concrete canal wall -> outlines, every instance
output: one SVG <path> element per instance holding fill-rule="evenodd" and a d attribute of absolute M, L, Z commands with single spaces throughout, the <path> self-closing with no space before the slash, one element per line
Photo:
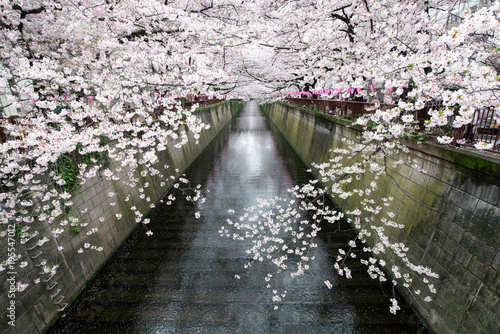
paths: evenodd
<path fill-rule="evenodd" d="M 436 285 L 437 293 L 431 303 L 422 301 L 423 295 L 417 295 L 412 291 L 421 288 L 417 285 L 411 292 L 401 289 L 406 299 L 419 314 L 430 330 L 436 333 L 498 333 L 500 321 L 500 251 L 500 159 L 483 154 L 454 149 L 430 144 L 420 144 L 409 140 L 405 143 L 411 151 L 402 158 L 410 158 L 423 168 L 425 174 L 407 165 L 400 165 L 396 168 L 390 167 L 389 172 L 393 178 L 380 181 L 379 191 L 381 196 L 394 196 L 392 208 L 397 215 L 394 220 L 407 226 L 402 230 L 393 231 L 390 237 L 405 243 L 409 248 L 408 258 L 413 261 L 430 267 L 440 275 Z M 331 116 L 279 103 L 264 106 L 266 112 L 306 165 L 328 161 L 332 154 L 329 150 L 343 145 L 342 138 L 357 141 L 362 129 L 350 126 L 352 122 Z M 343 210 L 353 209 L 357 204 L 347 199 L 338 204 Z"/>
<path fill-rule="evenodd" d="M 30 265 L 17 275 L 16 281 L 30 283 L 26 290 L 16 294 L 15 312 L 15 327 L 8 325 L 9 303 L 11 299 L 7 294 L 9 287 L 5 270 L 0 275 L 1 284 L 0 297 L 1 314 L 0 333 L 42 333 L 58 314 L 58 310 L 64 307 L 82 288 L 127 237 L 137 225 L 134 214 L 129 210 L 133 204 L 142 212 L 148 212 L 150 203 L 156 203 L 169 188 L 160 186 L 158 179 L 140 177 L 140 168 L 134 177 L 138 180 L 138 184 L 133 190 L 129 187 L 123 188 L 121 180 L 108 181 L 101 174 L 89 180 L 78 189 L 79 193 L 73 201 L 72 212 L 81 219 L 80 222 L 90 223 L 79 232 L 65 232 L 57 240 L 56 246 L 52 240 L 41 247 L 29 245 L 16 247 L 25 247 L 34 264 Z M 177 142 L 169 142 L 167 150 L 160 152 L 160 165 L 167 164 L 171 167 L 167 170 L 163 169 L 164 175 L 179 176 L 195 159 L 229 121 L 241 106 L 240 102 L 227 102 L 200 109 L 197 114 L 205 124 L 211 124 L 210 129 L 202 131 L 198 145 L 190 134 L 189 142 L 179 149 L 174 147 Z M 33 280 L 37 277 L 44 266 L 50 268 L 57 263 L 59 267 L 55 275 L 45 274 L 40 283 L 34 285 Z M 54 226 L 48 225 L 37 228 L 41 236 L 49 236 Z M 93 246 L 104 248 L 101 252 L 84 247 L 87 242 Z M 122 179 L 129 178 L 125 169 L 118 173 Z M 87 237 L 87 232 L 94 227 L 99 231 Z M 141 193 L 150 198 L 150 202 L 140 198 Z M 128 203 L 122 200 L 127 196 L 131 196 Z M 112 191 L 120 196 L 108 196 Z M 117 219 L 116 214 L 122 214 L 121 219 Z M 58 251 L 57 246 L 63 246 L 62 250 Z M 83 249 L 84 253 L 78 253 L 78 249 Z M 149 187 L 144 185 L 149 181 Z M 110 204 L 116 202 L 115 206 Z"/>

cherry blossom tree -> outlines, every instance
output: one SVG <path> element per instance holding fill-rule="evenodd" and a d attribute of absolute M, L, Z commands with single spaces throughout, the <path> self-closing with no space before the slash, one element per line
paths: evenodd
<path fill-rule="evenodd" d="M 398 240 L 391 239 L 386 230 L 404 228 L 392 220 L 391 197 L 380 198 L 377 194 L 380 180 L 390 178 L 388 161 L 407 149 L 399 140 L 405 136 L 420 131 L 416 126 L 416 113 L 425 108 L 429 109 L 430 120 L 425 123 L 427 129 L 435 129 L 440 143 L 449 144 L 452 140 L 444 131 L 445 126 L 461 128 L 472 122 L 475 111 L 487 107 L 496 108 L 497 118 L 500 113 L 498 59 L 498 44 L 500 5 L 496 2 L 475 12 L 463 12 L 463 22 L 449 29 L 445 21 L 436 19 L 438 13 L 448 13 L 454 10 L 455 1 L 362 1 L 311 2 L 307 1 L 274 1 L 264 5 L 263 16 L 269 19 L 275 35 L 266 41 L 253 41 L 248 62 L 244 62 L 243 69 L 248 75 L 276 90 L 297 88 L 306 90 L 327 88 L 340 89 L 356 88 L 359 95 L 376 95 L 375 88 L 382 91 L 397 106 L 383 109 L 376 103 L 369 114 L 359 118 L 355 123 L 364 127 L 363 138 L 358 142 L 349 142 L 334 151 L 334 159 L 314 165 L 319 177 L 311 184 L 291 190 L 292 200 L 280 199 L 261 200 L 257 207 L 247 208 L 249 212 L 259 211 L 258 216 L 247 212 L 237 221 L 230 220 L 220 229 L 220 234 L 239 240 L 252 239 L 253 247 L 247 250 L 253 257 L 253 261 L 272 261 L 276 266 L 276 272 L 267 274 L 266 281 L 274 279 L 287 269 L 294 276 L 303 274 L 309 267 L 311 249 L 316 246 L 315 238 L 322 224 L 335 222 L 343 215 L 358 229 L 358 236 L 339 251 L 336 266 L 339 274 L 350 278 L 351 271 L 345 264 L 346 258 L 356 256 L 355 248 L 361 248 L 376 255 L 360 261 L 367 266 L 370 276 L 381 281 L 387 280 L 387 272 L 391 273 L 393 284 L 411 288 L 414 281 L 421 280 L 427 287 L 426 292 L 415 288 L 412 293 L 424 295 L 423 300 L 430 302 L 436 290 L 433 280 L 438 276 L 431 269 L 413 262 L 407 256 L 407 247 Z M 323 198 L 326 194 L 341 201 L 348 198 L 360 204 L 358 208 L 341 213 L 324 205 Z M 418 169 L 413 163 L 395 158 L 393 165 L 406 164 Z M 284 292 L 274 289 L 274 301 L 280 301 Z M 400 308 L 393 297 L 390 311 L 394 313 Z M 303 213 L 313 211 L 313 220 L 303 220 Z M 492 144 L 478 143 L 477 148 L 489 148 Z M 395 261 L 388 264 L 383 256 Z M 313 186 L 319 180 L 323 186 Z M 259 60 L 257 54 L 266 55 Z"/>
<path fill-rule="evenodd" d="M 131 173 L 141 166 L 145 175 L 153 175 L 175 184 L 174 175 L 165 175 L 158 167 L 157 153 L 174 141 L 179 148 L 189 140 L 185 126 L 195 140 L 206 126 L 193 114 L 194 109 L 184 109 L 177 98 L 196 93 L 224 94 L 245 86 L 264 86 L 268 92 L 286 92 L 292 90 L 339 89 L 356 88 L 359 95 L 374 96 L 379 89 L 398 106 L 383 111 L 376 104 L 373 112 L 355 121 L 362 126 L 377 124 L 364 130 L 363 141 L 335 152 L 346 157 L 344 164 L 338 158 L 316 165 L 323 187 L 309 185 L 291 190 L 291 195 L 298 205 L 279 204 L 274 200 L 259 202 L 273 212 L 262 217 L 265 233 L 253 233 L 253 224 L 236 226 L 249 229 L 256 242 L 272 243 L 270 258 L 281 269 L 292 244 L 283 249 L 285 239 L 297 243 L 306 240 L 306 250 L 298 249 L 294 276 L 303 273 L 310 258 L 306 255 L 309 248 L 314 247 L 320 221 L 336 222 L 343 214 L 323 205 L 322 196 L 341 197 L 376 193 L 376 183 L 348 190 L 349 184 L 369 171 L 381 178 L 385 171 L 383 162 L 386 156 L 405 149 L 399 142 L 400 138 L 415 131 L 415 114 L 424 108 L 429 108 L 428 129 L 435 129 L 440 143 L 448 144 L 451 140 L 442 129 L 448 125 L 459 129 L 470 123 L 476 110 L 490 106 L 500 113 L 498 49 L 500 5 L 498 1 L 475 12 L 463 12 L 463 22 L 451 28 L 440 18 L 454 10 L 455 0 L 340 0 L 336 1 L 280 0 L 202 0 L 198 1 L 78 0 L 0 0 L 0 35 L 2 42 L 0 57 L 2 111 L 15 108 L 21 116 L 15 122 L 3 120 L 1 126 L 12 138 L 0 147 L 0 202 L 1 236 L 5 237 L 7 224 L 16 224 L 23 243 L 45 244 L 48 238 L 37 234 L 35 220 L 57 222 L 61 225 L 53 230 L 53 239 L 70 228 L 84 228 L 77 218 L 61 219 L 71 208 L 73 187 L 100 173 L 112 181 L 119 172 L 104 164 L 108 159 Z M 430 280 L 436 275 L 423 266 L 407 261 L 405 247 L 385 237 L 383 230 L 370 227 L 370 221 L 376 219 L 391 227 L 390 215 L 373 198 L 371 203 L 360 203 L 360 209 L 344 213 L 359 230 L 358 238 L 338 254 L 337 270 L 347 276 L 349 272 L 342 262 L 369 234 L 378 236 L 374 246 L 366 248 L 374 253 L 388 251 L 405 263 L 405 267 L 388 269 L 406 286 L 413 274 L 427 281 L 430 294 L 434 289 Z M 20 268 L 26 266 L 26 254 L 2 255 L 0 269 L 12 264 Z M 381 259 L 370 258 L 366 264 L 371 275 L 378 279 L 385 279 Z M 65 178 L 62 171 L 69 157 L 81 159 L 73 179 Z M 303 234 L 303 216 L 293 210 L 311 211 L 315 217 Z M 278 226 L 266 222 L 277 215 L 290 224 Z M 277 231 L 294 234 L 288 239 L 275 236 Z M 145 213 L 132 209 L 139 223 Z M 135 187 L 139 180 L 130 179 L 125 186 Z M 259 259 L 264 257 L 256 247 L 252 252 Z M 192 200 L 200 199 L 199 191 L 195 189 Z M 46 270 L 51 273 L 58 264 L 50 264 Z M 18 282 L 20 290 L 32 282 Z M 487 148 L 487 144 L 478 143 L 478 147 Z"/>
<path fill-rule="evenodd" d="M 132 189 L 141 184 L 140 192 L 148 184 L 134 177 L 139 167 L 141 177 L 156 177 L 162 180 L 161 185 L 187 188 L 189 181 L 178 177 L 179 171 L 164 169 L 157 155 L 171 143 L 179 148 L 191 138 L 197 142 L 201 131 L 209 127 L 194 115 L 195 105 L 189 109 L 182 108 L 180 97 L 200 92 L 216 95 L 234 80 L 219 65 L 220 59 L 210 54 L 219 47 L 210 43 L 206 31 L 212 22 L 200 20 L 201 12 L 180 2 L 173 3 L 134 1 L 63 1 L 1 1 L 0 19 L 2 43 L 1 62 L 2 110 L 16 108 L 20 117 L 2 119 L 2 128 L 11 138 L 0 146 L 0 201 L 1 237 L 6 239 L 13 225 L 20 245 L 12 251 L 1 248 L 0 270 L 22 270 L 30 264 L 29 249 L 39 249 L 51 239 L 55 240 L 51 254 L 62 250 L 56 239 L 63 233 L 86 230 L 88 236 L 96 232 L 96 228 L 81 221 L 73 210 L 73 198 L 79 185 L 100 173 L 108 180 L 117 181 L 121 172 L 129 175 L 122 186 Z M 59 264 L 44 261 L 41 276 L 55 274 Z M 136 221 L 142 223 L 150 234 L 144 214 L 131 205 Z M 101 251 L 103 246 L 84 242 L 78 252 L 88 250 Z M 51 235 L 43 235 L 37 230 L 45 221 L 53 227 Z M 24 290 L 29 284 L 38 283 L 41 277 L 36 277 L 33 282 L 17 281 L 18 292 Z M 190 200 L 197 201 L 200 197 L 199 186 L 188 195 Z M 140 195 L 146 203 L 151 198 Z M 79 208 L 82 216 L 87 209 Z M 110 197 L 118 197 L 116 193 L 109 193 Z M 119 200 L 128 201 L 127 195 Z"/>
<path fill-rule="evenodd" d="M 486 106 L 498 107 L 498 50 L 498 2 L 473 13 L 464 11 L 462 24 L 447 30 L 446 20 L 438 18 L 453 11 L 457 1 L 372 1 L 366 0 L 342 1 L 271 1 L 264 4 L 262 15 L 271 30 L 266 30 L 266 39 L 257 39 L 254 45 L 273 50 L 261 53 L 266 57 L 250 57 L 259 64 L 248 70 L 252 76 L 279 89 L 283 87 L 309 90 L 327 88 L 362 88 L 365 94 L 369 93 L 369 85 L 374 84 L 378 88 L 395 88 L 391 95 L 395 95 L 395 99 L 404 92 L 413 105 L 404 104 L 402 109 L 408 112 L 420 109 L 431 101 L 441 101 L 444 106 L 452 107 L 458 104 L 463 107 L 455 121 L 457 128 L 466 123 L 472 110 Z M 245 62 L 247 70 L 251 63 Z"/>

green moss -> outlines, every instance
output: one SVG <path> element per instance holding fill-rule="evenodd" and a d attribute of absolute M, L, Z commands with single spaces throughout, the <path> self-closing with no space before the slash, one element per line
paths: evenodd
<path fill-rule="evenodd" d="M 486 160 L 482 159 L 478 157 L 467 154 L 460 152 L 454 152 L 452 151 L 448 153 L 452 156 L 453 161 L 457 164 L 464 167 L 472 169 L 479 172 L 494 176 L 494 175 L 498 176 L 500 173 L 499 163 Z"/>
<path fill-rule="evenodd" d="M 418 145 L 414 142 L 410 140 L 403 140 L 403 144 L 410 148 L 421 152 L 427 155 L 436 157 L 436 158 L 445 160 L 453 164 L 453 168 L 467 175 L 471 175 L 471 172 L 474 172 L 474 177 L 479 177 L 485 180 L 491 181 L 500 186 L 500 163 L 500 159 L 497 157 L 489 153 L 483 153 L 480 151 L 473 151 L 453 148 L 427 142 Z"/>
<path fill-rule="evenodd" d="M 230 105 L 232 108 L 232 109 L 234 116 L 238 117 L 240 114 L 243 108 L 243 104 L 244 105 L 242 101 L 232 101 L 231 100 Z"/>
<path fill-rule="evenodd" d="M 197 113 L 203 112 L 214 108 L 217 108 L 230 102 L 228 101 L 224 101 L 222 102 L 205 106 L 203 106 L 196 108 L 194 112 Z"/>

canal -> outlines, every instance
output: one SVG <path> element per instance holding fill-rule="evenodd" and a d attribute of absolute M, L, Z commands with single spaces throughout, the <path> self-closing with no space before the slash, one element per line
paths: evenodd
<path fill-rule="evenodd" d="M 369 279 L 364 266 L 352 261 L 353 278 L 348 280 L 335 274 L 333 265 L 339 245 L 348 243 L 354 232 L 344 222 L 325 226 L 320 233 L 315 251 L 316 260 L 305 275 L 292 280 L 285 277 L 279 281 L 279 289 L 287 289 L 287 294 L 274 310 L 271 289 L 266 287 L 265 276 L 270 272 L 275 272 L 273 264 L 259 263 L 248 269 L 243 268 L 250 256 L 244 251 L 250 245 L 220 236 L 219 231 L 230 216 L 229 209 L 241 214 L 244 209 L 257 204 L 257 198 L 288 197 L 287 189 L 308 182 L 310 177 L 302 163 L 277 131 L 272 128 L 261 114 L 257 102 L 252 101 L 246 104 L 241 115 L 228 125 L 186 172 L 186 177 L 194 184 L 200 184 L 207 202 L 194 205 L 179 195 L 171 206 L 160 202 L 150 214 L 150 227 L 154 234 L 148 237 L 143 228 L 138 228 L 82 291 L 73 303 L 50 329 L 49 333 L 315 333 L 427 333 L 418 318 L 399 296 L 401 309 L 397 315 L 390 315 L 389 310 L 392 287 Z M 334 287 L 330 290 L 323 283 L 328 278 Z M 198 210 L 202 216 L 197 220 L 194 214 Z"/>

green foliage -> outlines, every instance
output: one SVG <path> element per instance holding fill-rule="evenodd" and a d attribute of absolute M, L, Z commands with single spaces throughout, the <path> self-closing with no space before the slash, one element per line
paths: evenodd
<path fill-rule="evenodd" d="M 442 131 L 447 135 L 451 137 L 453 137 L 454 133 L 453 128 L 451 125 L 446 125 L 442 127 Z"/>
<path fill-rule="evenodd" d="M 81 231 L 81 229 L 79 227 L 75 226 L 71 226 L 70 229 L 70 231 L 77 232 L 77 233 Z"/>
<path fill-rule="evenodd" d="M 240 101 L 235 101 L 234 100 L 233 105 L 235 116 L 239 116 L 243 108 L 243 103 Z"/>
<path fill-rule="evenodd" d="M 429 139 L 430 137 L 426 135 L 422 134 L 414 134 L 409 137 L 414 140 L 424 141 Z"/>
<path fill-rule="evenodd" d="M 58 173 L 65 182 L 63 186 L 64 189 L 69 192 L 77 188 L 78 186 L 78 178 L 77 180 L 78 173 L 78 169 L 74 161 L 71 153 L 64 153 L 57 159 L 56 164 Z"/>
<path fill-rule="evenodd" d="M 423 134 L 405 134 L 403 137 L 403 138 L 408 139 L 410 139 L 418 141 L 425 141 L 431 138 L 427 135 Z"/>
<path fill-rule="evenodd" d="M 72 223 L 70 227 L 70 231 L 77 232 L 77 233 L 81 231 L 81 228 L 79 227 L 74 223 Z M 71 210 L 69 210 L 67 214 L 68 219 L 73 217 L 73 211 Z"/>
<path fill-rule="evenodd" d="M 19 224 L 16 224 L 15 227 L 15 235 L 19 237 L 22 235 L 23 231 L 23 226 Z"/>
<path fill-rule="evenodd" d="M 74 151 L 65 153 L 60 155 L 55 164 L 55 169 L 57 173 L 66 183 L 62 186 L 64 190 L 70 192 L 77 189 L 79 185 L 78 180 L 78 176 L 79 170 L 78 165 L 82 163 L 87 165 L 89 167 L 100 164 L 102 167 L 107 166 L 108 162 L 107 155 L 108 157 L 108 151 L 98 152 L 92 152 L 81 154 L 80 152 L 83 148 L 83 144 L 78 143 Z M 95 138 L 99 138 L 99 145 L 102 147 L 108 144 L 109 140 L 105 135 L 102 134 Z"/>

